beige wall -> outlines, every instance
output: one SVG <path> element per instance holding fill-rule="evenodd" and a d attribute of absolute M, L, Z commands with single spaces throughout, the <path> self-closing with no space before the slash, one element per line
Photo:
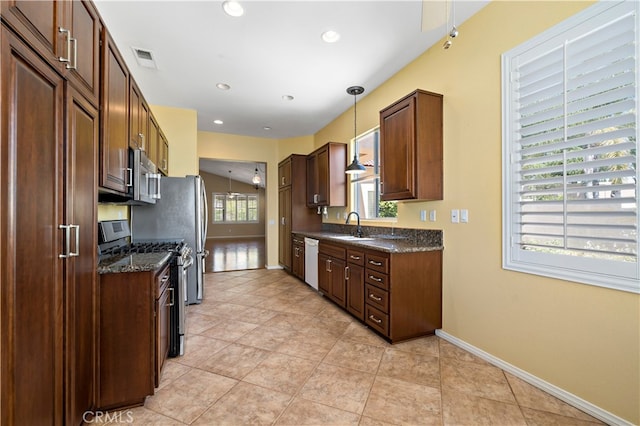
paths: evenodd
<path fill-rule="evenodd" d="M 265 206 L 265 192 L 264 188 L 255 189 L 254 185 L 249 185 L 245 183 L 232 180 L 231 185 L 232 191 L 241 193 L 254 194 L 258 194 L 258 202 L 259 210 L 257 223 L 213 223 L 213 216 L 212 206 L 213 198 L 213 193 L 225 193 L 229 191 L 229 181 L 228 177 L 222 177 L 208 173 L 200 172 L 205 184 L 209 206 L 209 222 L 207 232 L 207 238 L 227 238 L 232 237 L 265 236 L 265 215 L 266 211 Z"/>
<path fill-rule="evenodd" d="M 278 228 L 277 224 L 278 210 L 277 165 L 279 158 L 278 140 L 233 135 L 208 132 L 198 132 L 198 141 L 197 158 L 201 158 L 244 161 L 261 162 L 266 163 L 266 176 L 265 180 L 266 186 L 266 222 L 264 234 L 266 239 L 266 260 L 268 268 L 278 268 Z"/>
<path fill-rule="evenodd" d="M 358 131 L 377 126 L 379 110 L 417 88 L 442 93 L 444 97 L 444 201 L 400 203 L 398 221 L 393 226 L 444 229 L 443 324 L 444 331 L 628 421 L 640 424 L 640 295 L 502 270 L 501 265 L 501 54 L 591 4 L 587 2 L 518 2 L 494 1 L 460 27 L 460 35 L 449 50 L 442 50 L 441 41 L 358 103 Z M 354 111 L 350 110 L 316 134 L 316 146 L 329 140 L 348 141 L 353 133 L 349 126 Z M 449 211 L 453 209 L 469 209 L 469 224 L 450 224 Z M 419 222 L 419 212 L 424 209 L 437 211 L 437 223 Z"/>
<path fill-rule="evenodd" d="M 168 141 L 169 147 L 169 176 L 178 177 L 189 175 L 197 175 L 199 171 L 197 149 L 197 112 L 193 110 L 177 108 L 155 105 L 151 105 L 150 108 L 164 134 Z"/>

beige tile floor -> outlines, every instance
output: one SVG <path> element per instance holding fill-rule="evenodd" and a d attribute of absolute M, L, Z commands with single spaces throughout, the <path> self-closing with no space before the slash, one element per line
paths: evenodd
<path fill-rule="evenodd" d="M 147 398 L 145 406 L 132 409 L 125 418 L 133 420 L 134 424 L 161 425 L 247 425 L 252 424 L 300 425 L 594 425 L 599 421 L 467 352 L 434 335 L 394 345 L 390 345 L 300 281 L 283 272 L 262 270 L 211 273 L 206 275 L 205 300 L 202 304 L 188 306 L 186 355 L 167 360 L 159 388 L 154 395 Z"/>

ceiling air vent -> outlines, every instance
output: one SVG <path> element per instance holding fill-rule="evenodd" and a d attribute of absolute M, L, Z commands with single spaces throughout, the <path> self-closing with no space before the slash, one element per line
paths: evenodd
<path fill-rule="evenodd" d="M 140 66 L 153 69 L 157 69 L 157 65 L 156 65 L 153 52 L 149 50 L 133 47 L 132 48 L 137 61 Z"/>

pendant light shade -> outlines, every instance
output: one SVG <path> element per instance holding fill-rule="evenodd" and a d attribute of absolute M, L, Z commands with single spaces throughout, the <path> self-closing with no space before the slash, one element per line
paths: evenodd
<path fill-rule="evenodd" d="M 261 185 L 259 184 L 263 181 L 262 180 L 259 174 L 258 175 L 258 170 L 256 166 L 255 173 L 252 179 L 252 183 L 255 185 Z"/>
<path fill-rule="evenodd" d="M 349 95 L 353 95 L 354 99 L 354 142 L 357 136 L 357 125 L 356 102 L 356 97 L 364 92 L 364 88 L 360 86 L 352 86 L 346 89 L 346 91 Z M 357 153 L 354 153 L 354 157 L 352 163 L 346 168 L 345 173 L 350 174 L 360 174 L 365 172 L 366 170 L 365 166 L 358 161 Z"/>

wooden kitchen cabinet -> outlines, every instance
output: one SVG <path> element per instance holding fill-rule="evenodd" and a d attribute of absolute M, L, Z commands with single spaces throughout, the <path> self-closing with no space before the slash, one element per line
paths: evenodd
<path fill-rule="evenodd" d="M 300 279 L 304 281 L 305 277 L 305 247 L 304 238 L 292 234 L 292 271 L 293 275 Z"/>
<path fill-rule="evenodd" d="M 159 145 L 160 138 L 159 137 L 159 127 L 155 118 L 152 113 L 149 113 L 148 122 L 148 126 L 147 151 L 148 158 L 159 168 L 160 164 L 160 157 L 161 155 Z"/>
<path fill-rule="evenodd" d="M 149 108 L 141 92 L 133 78 L 129 78 L 130 87 L 129 96 L 129 147 L 133 149 L 137 149 L 148 152 L 151 142 L 149 135 Z"/>
<path fill-rule="evenodd" d="M 291 271 L 292 265 L 292 253 L 293 249 L 291 235 L 293 231 L 319 231 L 322 224 L 322 217 L 313 210 L 306 207 L 306 190 L 307 186 L 306 155 L 292 154 L 278 164 L 279 176 L 289 176 L 289 179 L 279 180 L 279 187 L 282 182 L 289 183 L 281 187 L 278 194 L 279 206 L 279 262 L 287 271 Z"/>
<path fill-rule="evenodd" d="M 126 194 L 131 183 L 128 169 L 129 123 L 129 72 L 110 35 L 105 29 L 103 40 L 102 83 L 101 127 L 102 131 L 100 141 L 100 188 L 111 190 L 117 193 Z"/>
<path fill-rule="evenodd" d="M 169 175 L 169 144 L 167 139 L 160 129 L 159 131 L 159 140 L 158 144 L 159 154 L 159 161 L 158 168 L 160 172 L 167 176 Z"/>
<path fill-rule="evenodd" d="M 347 311 L 363 322 L 365 313 L 365 275 L 364 260 L 365 256 L 363 251 L 355 249 L 347 248 L 347 268 L 345 273 L 346 287 L 346 306 Z"/>
<path fill-rule="evenodd" d="M 146 397 L 154 393 L 154 388 L 159 381 L 162 366 L 169 347 L 167 300 L 170 296 L 167 287 L 170 274 L 169 266 L 167 265 L 155 271 L 101 274 L 99 282 L 99 304 L 100 308 L 99 323 L 99 379 L 98 408 L 105 409 L 142 405 Z"/>
<path fill-rule="evenodd" d="M 335 303 L 344 308 L 346 307 L 347 294 L 346 275 L 346 249 L 341 246 L 331 244 L 321 241 L 319 245 L 318 264 L 318 284 L 320 292 L 331 299 Z"/>
<path fill-rule="evenodd" d="M 346 153 L 346 144 L 333 142 L 329 142 L 316 150 L 307 156 L 307 206 L 311 208 L 329 206 L 346 206 L 346 164 L 347 158 Z"/>
<path fill-rule="evenodd" d="M 10 26 L 18 34 L 68 81 L 94 106 L 98 106 L 100 86 L 99 82 L 100 38 L 102 27 L 98 14 L 92 2 L 59 0 L 45 1 L 30 1 L 8 0 L 1 3 L 2 20 Z"/>
<path fill-rule="evenodd" d="M 0 350 L 1 424 L 80 424 L 82 413 L 95 407 L 95 364 L 94 319 L 96 280 L 97 215 L 96 211 L 98 114 L 94 105 L 74 86 L 69 85 L 58 69 L 4 25 L 8 4 L 2 2 L 2 12 L 0 77 L 1 111 L 0 125 L 1 141 L 0 152 L 11 153 L 0 158 L 0 198 L 2 202 L 0 217 L 0 279 L 0 332 L 2 339 Z M 42 4 L 43 17 L 60 5 Z M 38 12 L 29 4 L 19 3 L 22 12 Z"/>
<path fill-rule="evenodd" d="M 420 90 L 419 89 L 380 111 L 381 189 L 381 201 L 418 199 L 423 200 L 443 200 L 443 95 Z"/>

